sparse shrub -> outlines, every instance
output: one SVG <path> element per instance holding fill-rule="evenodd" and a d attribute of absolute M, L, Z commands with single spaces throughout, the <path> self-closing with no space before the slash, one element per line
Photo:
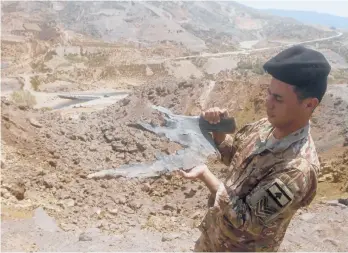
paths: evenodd
<path fill-rule="evenodd" d="M 46 67 L 44 63 L 44 62 L 41 61 L 36 63 L 31 63 L 31 66 L 35 71 L 43 73 L 50 72 L 51 70 L 51 69 Z"/>
<path fill-rule="evenodd" d="M 333 70 L 332 73 L 331 73 L 335 80 L 336 79 L 346 79 L 348 75 L 347 72 L 347 70 L 342 70 L 336 69 L 338 70 Z"/>
<path fill-rule="evenodd" d="M 42 108 L 41 109 L 42 112 L 52 111 L 54 109 L 50 107 L 44 107 Z"/>
<path fill-rule="evenodd" d="M 254 62 L 251 61 L 253 60 L 242 60 L 238 62 L 237 67 L 238 68 L 242 70 L 252 70 L 252 72 L 259 75 L 263 75 L 265 73 L 263 68 L 263 64 L 260 59 L 258 59 Z"/>
<path fill-rule="evenodd" d="M 40 85 L 40 81 L 38 76 L 34 76 L 36 77 L 32 77 L 30 82 L 32 86 L 35 91 L 38 91 L 38 89 Z"/>
<path fill-rule="evenodd" d="M 14 91 L 12 94 L 12 98 L 14 102 L 18 105 L 28 106 L 29 107 L 33 107 L 36 103 L 35 95 L 34 97 L 29 91 L 24 90 L 20 90 L 18 91 Z"/>
<path fill-rule="evenodd" d="M 45 54 L 44 60 L 45 62 L 50 61 L 53 57 L 53 55 L 57 55 L 56 51 L 54 50 L 47 52 L 46 56 Z"/>
<path fill-rule="evenodd" d="M 335 82 L 335 78 L 330 75 L 329 74 L 328 81 L 329 84 L 334 84 Z"/>
<path fill-rule="evenodd" d="M 89 58 L 89 59 L 88 63 L 89 67 L 98 67 L 102 66 L 106 64 L 108 59 L 108 56 L 107 56 L 103 54 L 99 54 L 97 55 L 91 55 Z"/>
<path fill-rule="evenodd" d="M 104 78 L 110 78 L 118 74 L 117 73 L 117 72 L 115 67 L 113 66 L 106 66 L 101 75 L 103 79 Z"/>
<path fill-rule="evenodd" d="M 253 68 L 253 64 L 252 64 L 251 60 L 242 60 L 238 62 L 237 67 L 240 69 L 251 69 Z"/>
<path fill-rule="evenodd" d="M 263 64 L 260 59 L 257 59 L 255 63 L 253 63 L 252 71 L 256 74 L 261 75 L 263 75 L 265 72 L 263 68 Z"/>
<path fill-rule="evenodd" d="M 64 57 L 69 61 L 73 62 L 74 63 L 79 63 L 84 61 L 84 58 L 80 56 L 77 54 L 69 54 Z"/>

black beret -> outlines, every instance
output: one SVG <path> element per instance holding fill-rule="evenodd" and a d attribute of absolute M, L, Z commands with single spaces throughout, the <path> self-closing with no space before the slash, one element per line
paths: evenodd
<path fill-rule="evenodd" d="M 300 45 L 296 45 L 281 52 L 265 63 L 263 67 L 265 71 L 275 78 L 281 81 L 297 87 L 313 86 L 320 86 L 319 89 L 327 86 L 327 78 L 331 69 L 330 65 L 324 56 L 324 55 L 319 52 Z"/>

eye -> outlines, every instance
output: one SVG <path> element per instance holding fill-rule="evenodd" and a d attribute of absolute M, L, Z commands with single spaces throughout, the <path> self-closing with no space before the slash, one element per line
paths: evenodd
<path fill-rule="evenodd" d="M 283 101 L 281 98 L 277 97 L 275 97 L 275 100 L 280 103 L 284 102 Z"/>

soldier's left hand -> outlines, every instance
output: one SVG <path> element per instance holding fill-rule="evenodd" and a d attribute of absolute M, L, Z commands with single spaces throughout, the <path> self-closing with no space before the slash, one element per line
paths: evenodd
<path fill-rule="evenodd" d="M 204 175 L 204 174 L 208 169 L 208 168 L 204 163 L 203 165 L 199 165 L 194 167 L 187 172 L 183 170 L 179 170 L 179 175 L 187 179 L 193 179 L 191 180 L 198 179 L 202 179 Z"/>

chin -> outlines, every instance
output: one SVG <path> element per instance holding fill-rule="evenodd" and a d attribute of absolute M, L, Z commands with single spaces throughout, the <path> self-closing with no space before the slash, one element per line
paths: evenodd
<path fill-rule="evenodd" d="M 276 122 L 274 117 L 268 116 L 267 115 L 268 119 L 269 123 L 270 122 L 273 127 Z"/>

